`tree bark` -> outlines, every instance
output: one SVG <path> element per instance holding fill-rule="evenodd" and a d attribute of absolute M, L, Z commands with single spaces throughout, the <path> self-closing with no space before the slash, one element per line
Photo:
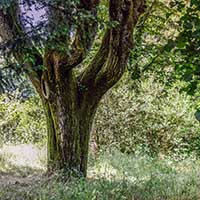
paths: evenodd
<path fill-rule="evenodd" d="M 94 116 L 98 103 L 97 99 L 89 98 L 93 100 L 89 100 L 87 95 L 84 94 L 78 86 L 76 78 L 72 70 L 64 70 L 59 72 L 59 77 L 55 77 L 51 80 L 50 77 L 44 75 L 43 81 L 41 82 L 42 86 L 41 86 L 43 97 L 42 97 L 46 113 L 47 124 L 48 134 L 48 171 L 50 172 L 61 169 L 65 171 L 72 171 L 78 173 L 81 175 L 86 176 L 87 172 L 88 150 L 89 144 L 90 132 Z"/>

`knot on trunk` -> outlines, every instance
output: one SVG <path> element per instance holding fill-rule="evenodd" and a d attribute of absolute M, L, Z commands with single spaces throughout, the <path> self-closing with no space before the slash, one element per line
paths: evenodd
<path fill-rule="evenodd" d="M 45 76 L 42 76 L 41 81 L 41 89 L 43 97 L 48 100 L 49 98 L 49 87 L 47 82 L 44 77 Z"/>

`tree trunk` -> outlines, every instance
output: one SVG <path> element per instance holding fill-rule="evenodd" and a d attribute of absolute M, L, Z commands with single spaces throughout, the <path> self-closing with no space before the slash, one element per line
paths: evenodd
<path fill-rule="evenodd" d="M 86 10 L 93 17 L 83 17 L 78 25 L 72 26 L 72 30 L 66 36 L 66 31 L 62 34 L 51 34 L 54 36 L 47 39 L 43 54 L 34 45 L 30 45 L 32 42 L 25 36 L 23 42 L 19 42 L 21 37 L 27 35 L 17 20 L 17 15 L 19 18 L 19 7 L 17 3 L 12 4 L 7 10 L 0 8 L 0 36 L 4 43 L 9 43 L 8 47 L 17 45 L 10 45 L 10 39 L 22 44 L 12 50 L 14 53 L 8 55 L 13 55 L 17 62 L 25 68 L 29 77 L 42 99 L 46 113 L 48 129 L 48 167 L 49 171 L 54 171 L 57 169 L 62 169 L 68 171 L 74 170 L 86 176 L 90 133 L 93 120 L 96 109 L 101 98 L 121 77 L 125 69 L 131 48 L 133 47 L 133 40 L 132 35 L 136 24 L 140 16 L 144 11 L 146 7 L 146 0 L 109 0 L 109 14 L 110 22 L 119 22 L 114 26 L 108 26 L 99 49 L 89 64 L 79 76 L 75 77 L 73 68 L 82 63 L 95 39 L 97 31 L 97 7 L 100 1 L 98 0 L 81 0 L 76 11 Z M 49 22 L 53 27 L 60 23 L 61 25 L 65 24 L 65 19 L 63 10 L 56 9 L 54 19 Z M 71 42 L 67 42 L 74 30 L 75 32 Z M 38 69 L 38 66 L 44 66 L 45 69 Z M 54 11 L 56 7 L 48 7 Z M 58 5 L 60 8 L 60 2 L 58 1 Z M 77 27 L 75 31 L 73 27 Z M 27 57 L 32 59 L 26 59 Z"/>
<path fill-rule="evenodd" d="M 91 128 L 93 120 L 97 105 L 85 98 L 82 93 L 78 88 L 76 79 L 73 73 L 74 72 L 70 70 L 60 73 L 61 82 L 58 77 L 52 81 L 48 79 L 43 80 L 42 92 L 44 97 L 43 100 L 45 108 L 47 121 L 48 139 L 48 171 L 50 172 L 61 169 L 65 171 L 72 171 L 81 175 L 86 176 L 87 169 L 88 153 L 89 141 Z"/>

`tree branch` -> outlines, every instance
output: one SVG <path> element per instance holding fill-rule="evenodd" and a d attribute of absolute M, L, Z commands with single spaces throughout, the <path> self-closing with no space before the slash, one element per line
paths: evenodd
<path fill-rule="evenodd" d="M 12 2 L 8 8 L 6 9 L 0 9 L 0 35 L 1 39 L 4 43 L 7 42 L 11 41 L 17 36 L 21 34 L 21 28 L 20 28 L 17 15 L 19 14 L 19 8 L 17 4 L 18 3 Z"/>
<path fill-rule="evenodd" d="M 29 62 L 24 63 L 24 58 L 25 54 L 29 52 L 33 57 L 35 61 L 34 65 L 42 65 L 43 61 L 42 57 L 35 47 L 31 47 L 31 49 L 27 49 L 27 45 L 30 46 L 30 41 L 27 41 L 27 37 L 22 37 L 26 35 L 24 34 L 20 19 L 20 11 L 18 2 L 15 1 L 14 0 L 6 10 L 0 9 L 0 36 L 1 42 L 6 45 L 4 46 L 6 47 L 9 45 L 13 48 L 13 46 L 18 46 L 14 48 L 15 49 L 9 49 L 9 53 L 11 51 L 8 56 L 12 56 L 15 58 L 16 62 L 20 64 L 28 75 L 31 81 L 36 88 L 36 89 L 40 94 L 40 74 L 33 69 L 33 63 L 29 63 Z M 23 38 L 24 40 L 20 39 L 20 44 L 15 44 L 19 38 Z M 26 51 L 24 51 L 24 48 L 26 48 Z"/>
<path fill-rule="evenodd" d="M 93 60 L 88 67 L 79 77 L 79 81 L 80 87 L 85 88 L 100 98 L 103 94 L 119 80 L 124 72 L 127 61 L 130 51 L 133 46 L 132 36 L 133 34 L 133 30 L 140 16 L 144 11 L 146 6 L 145 4 L 145 0 L 110 0 L 109 11 L 110 19 L 110 23 L 114 22 L 118 25 L 108 28 L 108 29 L 104 36 L 101 47 L 97 53 Z"/>
<path fill-rule="evenodd" d="M 99 0 L 81 0 L 79 4 L 74 8 L 76 10 L 76 14 L 78 18 L 78 20 L 73 22 L 73 16 L 72 19 L 66 19 L 67 17 L 70 18 L 71 15 L 70 12 L 65 18 L 65 12 L 71 9 L 63 7 L 59 6 L 57 7 L 60 9 L 57 9 L 52 20 L 50 20 L 51 22 L 55 24 L 58 19 L 63 21 L 65 28 L 66 26 L 69 30 L 68 35 L 63 36 L 61 32 L 60 38 L 57 38 L 58 41 L 66 44 L 66 50 L 70 50 L 64 54 L 57 51 L 55 54 L 55 51 L 46 52 L 49 56 L 50 52 L 60 58 L 57 59 L 59 60 L 58 65 L 60 67 L 65 67 L 68 71 L 82 62 L 86 56 L 87 53 L 91 47 L 95 37 L 97 30 L 97 22 L 96 18 L 97 14 L 97 8 L 99 4 Z M 73 34 L 74 30 L 71 30 L 71 26 L 72 22 L 77 26 L 74 34 L 74 38 L 70 45 L 70 34 Z M 53 12 L 57 6 L 53 8 L 52 9 L 50 5 L 50 8 Z M 87 17 L 85 16 L 83 15 L 87 15 Z"/>

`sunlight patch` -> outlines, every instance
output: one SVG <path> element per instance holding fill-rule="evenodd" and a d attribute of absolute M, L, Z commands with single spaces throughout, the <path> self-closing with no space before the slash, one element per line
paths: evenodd
<path fill-rule="evenodd" d="M 4 148 L 0 149 L 0 155 L 3 156 L 7 163 L 12 166 L 23 167 L 27 167 L 35 169 L 45 169 L 44 163 L 42 163 L 42 157 L 46 155 L 46 150 L 42 149 L 41 150 L 34 146 L 35 145 L 27 144 L 21 144 L 23 145 L 9 146 L 4 146 L 2 147 Z"/>

